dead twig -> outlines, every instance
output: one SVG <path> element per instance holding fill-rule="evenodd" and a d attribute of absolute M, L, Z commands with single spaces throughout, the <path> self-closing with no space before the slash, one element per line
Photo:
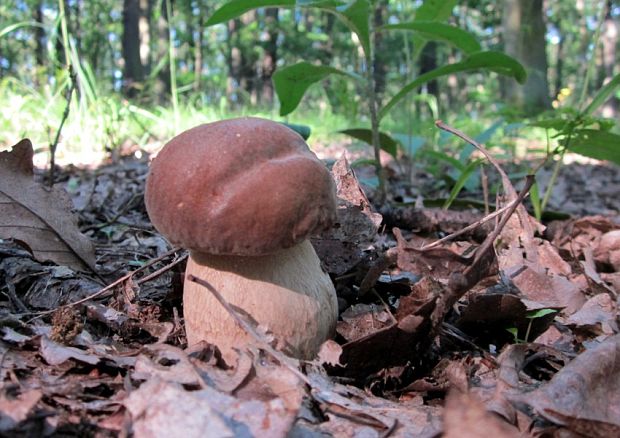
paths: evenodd
<path fill-rule="evenodd" d="M 485 157 L 497 170 L 501 178 L 503 187 L 509 201 L 516 199 L 518 197 L 517 192 L 506 173 L 500 165 L 484 146 L 477 142 L 461 131 L 447 125 L 438 119 L 435 123 L 437 127 L 453 134 L 467 142 L 480 151 Z M 536 264 L 538 258 L 538 254 L 533 241 L 534 233 L 528 212 L 524 206 L 518 206 L 517 213 L 519 220 L 524 231 L 522 236 L 523 240 L 523 244 L 529 260 Z"/>

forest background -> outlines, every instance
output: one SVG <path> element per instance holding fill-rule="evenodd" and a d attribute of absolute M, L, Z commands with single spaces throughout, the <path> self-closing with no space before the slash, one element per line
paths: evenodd
<path fill-rule="evenodd" d="M 277 68 L 304 60 L 351 72 L 365 71 L 365 59 L 359 40 L 334 14 L 311 8 L 257 8 L 222 24 L 206 26 L 210 16 L 227 1 L 211 0 L 180 1 L 164 0 L 85 1 L 81 0 L 4 0 L 0 6 L 0 145 L 6 148 L 27 136 L 41 152 L 53 146 L 59 158 L 71 162 L 89 161 L 94 154 L 117 150 L 120 146 L 158 143 L 195 124 L 238 115 L 259 115 L 311 127 L 315 142 L 345 141 L 333 132 L 352 127 L 369 127 L 370 120 L 363 86 L 340 75 L 332 75 L 309 88 L 297 111 L 280 118 L 272 77 Z M 549 151 L 550 126 L 535 120 L 573 119 L 594 95 L 620 72 L 617 60 L 620 3 L 616 1 L 514 0 L 494 1 L 472 0 L 444 2 L 450 7 L 447 22 L 474 35 L 484 50 L 499 50 L 513 57 L 525 67 L 529 77 L 524 84 L 488 71 L 451 74 L 431 80 L 402 100 L 383 120 L 381 129 L 395 139 L 401 152 L 411 156 L 445 141 L 432 123 L 439 118 L 511 153 Z M 385 30 L 375 33 L 374 80 L 379 107 L 415 77 L 464 58 L 456 46 L 427 40 L 418 53 L 415 44 L 420 42 L 408 32 Z M 374 27 L 412 21 L 422 1 L 377 0 L 370 18 Z M 607 120 L 606 130 L 617 133 L 618 90 L 613 91 L 595 113 Z"/>

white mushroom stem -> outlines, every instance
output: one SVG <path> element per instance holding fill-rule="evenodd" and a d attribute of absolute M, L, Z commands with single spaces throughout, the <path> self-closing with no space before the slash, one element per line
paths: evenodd
<path fill-rule="evenodd" d="M 305 241 L 293 247 L 267 256 L 223 256 L 192 252 L 188 261 L 186 277 L 190 275 L 206 280 L 216 288 L 227 302 L 274 335 L 277 341 L 276 348 L 296 358 L 310 359 L 315 356 L 323 342 L 333 336 L 337 318 L 337 301 L 334 287 L 329 277 L 321 268 L 319 259 L 309 241 Z M 237 355 L 234 349 L 241 349 L 245 345 L 253 343 L 253 339 L 239 326 L 207 289 L 194 282 L 186 280 L 184 286 L 184 312 L 188 344 L 192 345 L 202 340 L 217 345 L 228 363 L 234 364 Z"/>

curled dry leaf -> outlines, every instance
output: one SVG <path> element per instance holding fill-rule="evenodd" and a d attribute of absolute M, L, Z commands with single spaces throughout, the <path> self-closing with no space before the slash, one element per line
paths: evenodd
<path fill-rule="evenodd" d="M 530 393 L 515 398 L 529 405 L 541 416 L 550 421 L 563 426 L 576 433 L 591 437 L 602 437 L 620 436 L 620 334 L 609 338 L 597 346 L 583 352 L 555 375 L 549 383 Z"/>
<path fill-rule="evenodd" d="M 312 240 L 313 245 L 327 271 L 335 275 L 342 275 L 354 267 L 364 259 L 364 251 L 373 245 L 377 236 L 377 231 L 382 221 L 382 216 L 373 210 L 370 203 L 360 185 L 344 154 L 333 166 L 332 173 L 336 182 L 338 202 L 337 223 L 333 228 Z"/>
<path fill-rule="evenodd" d="M 67 193 L 57 187 L 47 190 L 33 180 L 33 149 L 30 140 L 24 139 L 14 146 L 11 152 L 0 152 L 0 216 L 0 239 L 14 238 L 27 243 L 36 258 L 41 261 L 51 260 L 59 265 L 65 265 L 77 270 L 95 269 L 94 251 L 92 243 L 79 231 L 75 218 L 71 214 L 72 205 Z"/>

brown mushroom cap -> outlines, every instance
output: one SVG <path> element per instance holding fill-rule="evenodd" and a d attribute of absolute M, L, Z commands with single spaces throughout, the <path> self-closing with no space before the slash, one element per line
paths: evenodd
<path fill-rule="evenodd" d="M 182 133 L 167 143 L 153 162 L 146 182 L 145 203 L 150 218 L 155 227 L 174 244 L 202 253 L 236 255 L 263 255 L 290 247 L 331 225 L 336 215 L 336 197 L 333 179 L 324 165 L 310 150 L 302 138 L 294 131 L 278 123 L 258 118 L 247 118 L 225 120 L 198 126 Z"/>

